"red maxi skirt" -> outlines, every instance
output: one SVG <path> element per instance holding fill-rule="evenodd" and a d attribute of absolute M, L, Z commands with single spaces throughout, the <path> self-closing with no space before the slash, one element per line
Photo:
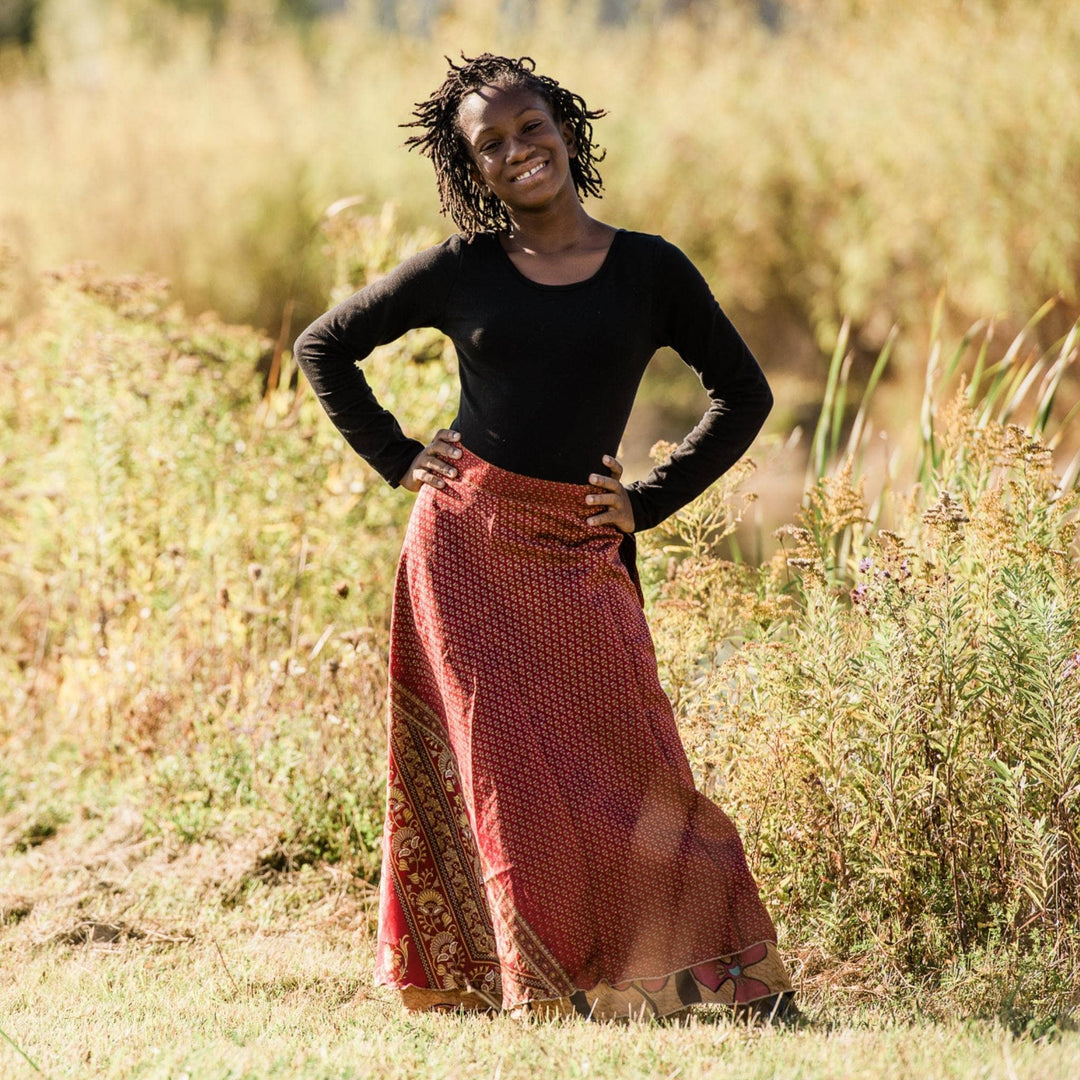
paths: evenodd
<path fill-rule="evenodd" d="M 599 1017 L 666 1015 L 699 1003 L 745 1004 L 790 989 L 772 925 L 749 871 L 740 839 L 728 816 L 696 790 L 669 701 L 659 685 L 655 655 L 635 580 L 620 557 L 621 533 L 615 528 L 586 525 L 585 486 L 537 480 L 494 467 L 464 450 L 457 478 L 440 490 L 424 485 L 410 518 L 396 580 L 390 644 L 389 773 L 375 982 L 399 989 L 408 1008 L 459 1006 L 579 1013 Z"/>

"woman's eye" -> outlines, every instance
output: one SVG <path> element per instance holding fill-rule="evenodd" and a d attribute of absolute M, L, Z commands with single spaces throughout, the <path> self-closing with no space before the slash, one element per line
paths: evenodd
<path fill-rule="evenodd" d="M 527 132 L 532 131 L 542 125 L 542 121 L 538 120 L 534 120 L 526 124 L 523 130 Z"/>
<path fill-rule="evenodd" d="M 490 153 L 496 148 L 498 144 L 497 141 L 489 141 L 479 147 L 480 152 L 485 154 Z"/>

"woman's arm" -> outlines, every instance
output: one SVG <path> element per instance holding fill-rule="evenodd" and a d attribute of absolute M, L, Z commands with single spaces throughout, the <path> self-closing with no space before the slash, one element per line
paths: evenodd
<path fill-rule="evenodd" d="M 656 255 L 653 320 L 659 343 L 669 345 L 698 373 L 711 401 L 702 419 L 675 450 L 669 461 L 653 469 L 645 479 L 628 486 L 636 531 L 651 528 L 697 496 L 740 459 L 752 443 L 772 407 L 773 397 L 761 368 L 716 301 L 703 277 L 679 249 L 659 239 Z"/>
<path fill-rule="evenodd" d="M 293 354 L 333 423 L 355 450 L 393 486 L 397 486 L 426 446 L 406 436 L 394 416 L 379 405 L 357 363 L 379 345 L 386 344 L 413 328 L 440 325 L 456 272 L 461 238 L 456 237 L 408 259 L 383 279 L 359 291 L 312 323 L 296 340 Z"/>

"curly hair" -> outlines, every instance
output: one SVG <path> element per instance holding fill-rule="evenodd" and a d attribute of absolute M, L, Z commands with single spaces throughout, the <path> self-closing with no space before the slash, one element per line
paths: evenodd
<path fill-rule="evenodd" d="M 602 180 L 595 163 L 604 159 L 604 151 L 594 144 L 592 121 L 606 115 L 605 110 L 590 110 L 583 98 L 561 86 L 555 79 L 535 73 L 535 60 L 526 56 L 515 59 L 486 53 L 470 59 L 462 54 L 462 66 L 445 57 L 450 67 L 444 82 L 426 101 L 415 104 L 414 120 L 401 126 L 423 129 L 406 140 L 406 145 L 430 158 L 434 165 L 442 212 L 451 218 L 468 239 L 485 230 L 502 231 L 511 225 L 505 205 L 476 179 L 471 154 L 457 120 L 460 103 L 469 94 L 486 86 L 504 88 L 523 87 L 539 95 L 549 106 L 556 124 L 570 124 L 575 152 L 569 163 L 577 195 L 601 197 Z"/>

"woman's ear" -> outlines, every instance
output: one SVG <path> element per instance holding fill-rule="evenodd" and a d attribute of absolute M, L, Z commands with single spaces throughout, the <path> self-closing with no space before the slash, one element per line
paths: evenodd
<path fill-rule="evenodd" d="M 483 191 L 487 189 L 487 185 L 478 167 L 474 162 L 470 160 L 468 168 L 470 177 L 476 186 Z"/>
<path fill-rule="evenodd" d="M 572 124 L 568 121 L 563 121 L 561 128 L 563 140 L 567 148 L 568 156 L 572 158 L 576 157 L 577 149 L 576 140 Z"/>

